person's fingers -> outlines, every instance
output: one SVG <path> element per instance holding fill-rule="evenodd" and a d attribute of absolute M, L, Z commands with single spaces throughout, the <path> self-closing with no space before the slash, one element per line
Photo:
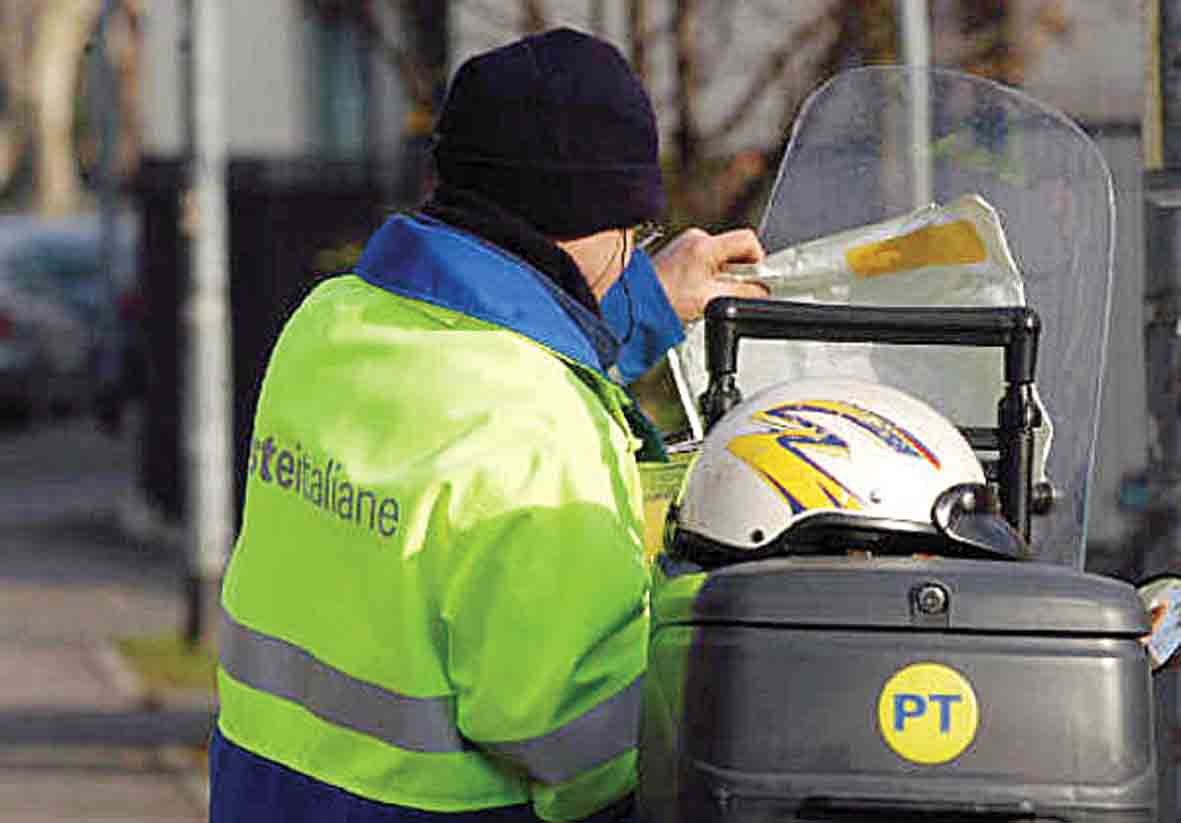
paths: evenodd
<path fill-rule="evenodd" d="M 724 296 L 758 299 L 768 297 L 768 291 L 762 284 L 729 279 L 724 276 L 725 269 L 733 264 L 758 262 L 764 258 L 764 252 L 756 234 L 749 229 L 735 229 L 713 236 L 699 228 L 689 228 L 679 234 L 653 257 L 653 263 L 676 314 L 685 323 L 701 318 L 707 303 L 715 297 Z"/>
<path fill-rule="evenodd" d="M 749 299 L 760 299 L 768 297 L 770 293 L 768 288 L 762 283 L 728 280 L 723 278 L 713 281 L 716 286 L 714 296 L 726 296 Z"/>
<path fill-rule="evenodd" d="M 735 296 L 745 297 L 755 299 L 762 299 L 770 296 L 770 289 L 765 283 L 746 283 L 741 284 L 743 288 L 741 293 Z"/>
<path fill-rule="evenodd" d="M 729 263 L 756 263 L 763 259 L 765 253 L 761 243 L 753 230 L 746 228 L 727 231 L 713 236 L 713 250 L 715 262 L 720 266 Z"/>

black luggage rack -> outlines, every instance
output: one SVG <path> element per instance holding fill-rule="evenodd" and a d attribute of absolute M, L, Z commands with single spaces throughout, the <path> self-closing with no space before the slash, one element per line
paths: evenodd
<path fill-rule="evenodd" d="M 1041 320 L 1030 307 L 966 308 L 930 308 L 830 305 L 774 300 L 725 297 L 713 300 L 706 309 L 706 364 L 710 383 L 699 401 L 707 430 L 742 399 L 736 380 L 739 345 L 741 338 L 827 342 L 994 347 L 1003 349 L 1005 391 L 997 406 L 997 427 L 960 427 L 973 450 L 998 454 L 995 463 L 984 462 L 991 481 L 998 483 L 1003 515 L 1027 541 L 1031 534 L 1031 514 L 1048 512 L 1054 494 L 1049 484 L 1033 482 L 1034 431 L 1043 421 L 1033 393 Z"/>

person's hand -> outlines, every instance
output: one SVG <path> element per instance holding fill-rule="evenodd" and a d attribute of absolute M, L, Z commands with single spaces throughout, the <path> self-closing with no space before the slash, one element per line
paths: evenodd
<path fill-rule="evenodd" d="M 652 257 L 653 265 L 673 308 L 684 323 L 702 317 L 706 306 L 714 298 L 724 296 L 751 298 L 767 297 L 768 292 L 762 284 L 737 282 L 717 277 L 730 264 L 759 262 L 764 256 L 764 250 L 755 233 L 749 229 L 734 230 L 714 235 L 697 228 L 690 228 L 678 235 Z"/>

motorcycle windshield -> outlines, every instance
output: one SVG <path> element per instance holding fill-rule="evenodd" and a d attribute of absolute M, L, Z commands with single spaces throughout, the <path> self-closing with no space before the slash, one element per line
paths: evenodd
<path fill-rule="evenodd" d="M 910 272 L 887 289 L 874 260 L 896 260 L 908 253 L 905 243 L 886 246 L 838 290 L 818 291 L 812 299 L 827 303 L 839 291 L 846 303 L 872 305 L 982 305 L 1024 301 L 1039 313 L 1042 324 L 1036 378 L 1039 398 L 1052 423 L 1052 439 L 1037 472 L 1051 482 L 1057 497 L 1049 513 L 1033 517 L 1032 542 L 1035 559 L 1083 568 L 1088 497 L 1094 459 L 1107 329 L 1114 235 L 1114 196 L 1108 167 L 1094 143 L 1070 119 L 1020 92 L 980 78 L 948 70 L 874 67 L 845 71 L 817 90 L 801 108 L 759 231 L 769 254 L 875 224 L 904 227 L 944 208 L 960 216 L 941 225 L 967 225 L 958 218 L 972 214 L 980 227 L 999 220 L 996 271 L 980 280 L 965 279 L 969 266 L 957 266 L 954 234 L 909 233 L 934 247 L 935 266 Z M 863 355 L 877 378 L 921 397 L 961 426 L 995 425 L 1001 382 L 1000 352 L 874 346 Z M 759 341 L 744 356 L 767 357 L 765 346 L 793 346 Z M 923 360 L 936 364 L 940 379 L 923 379 Z M 837 360 L 813 355 L 804 360 L 826 370 Z M 980 379 L 980 363 L 990 364 L 994 378 Z M 805 343 L 812 348 L 850 345 Z M 744 393 L 761 388 L 744 384 Z"/>

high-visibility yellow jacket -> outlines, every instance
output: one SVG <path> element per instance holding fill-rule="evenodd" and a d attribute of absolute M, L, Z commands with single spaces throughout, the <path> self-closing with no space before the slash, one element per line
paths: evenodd
<path fill-rule="evenodd" d="M 528 803 L 547 821 L 587 817 L 633 789 L 640 681 L 645 667 L 648 578 L 642 551 L 642 502 L 624 392 L 603 375 L 594 325 L 562 302 L 562 295 L 522 261 L 445 224 L 419 217 L 396 217 L 379 230 L 354 274 L 323 282 L 293 315 L 277 342 L 261 389 L 250 452 L 243 525 L 224 583 L 219 675 L 219 733 L 237 747 L 365 799 L 446 813 Z"/>

